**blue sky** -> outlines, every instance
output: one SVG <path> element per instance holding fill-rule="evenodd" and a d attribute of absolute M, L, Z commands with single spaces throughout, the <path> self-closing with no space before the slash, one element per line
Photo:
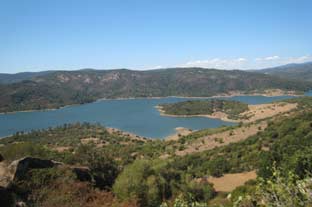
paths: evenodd
<path fill-rule="evenodd" d="M 55 69 L 70 70 L 84 68 L 123 68 L 142 69 L 179 66 L 183 67 L 188 66 L 214 67 L 227 69 L 236 68 L 246 69 L 268 67 L 293 62 L 304 62 L 312 60 L 312 0 L 306 0 L 226 0 L 115 0 L 108 1 L 85 0 L 0 0 L 0 72 L 13 73 L 23 71 L 35 71 Z"/>

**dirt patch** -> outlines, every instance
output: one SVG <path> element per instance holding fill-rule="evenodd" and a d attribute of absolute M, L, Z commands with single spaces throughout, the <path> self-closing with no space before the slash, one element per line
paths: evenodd
<path fill-rule="evenodd" d="M 225 97 L 242 96 L 264 96 L 268 97 L 277 96 L 287 96 L 285 95 L 294 96 L 299 96 L 298 92 L 294 91 L 287 91 L 279 89 L 268 89 L 261 92 L 255 92 L 257 91 L 246 93 L 247 92 L 237 91 L 230 91 L 226 93 L 217 95 L 212 97 Z"/>
<path fill-rule="evenodd" d="M 81 143 L 84 144 L 90 144 L 91 143 L 96 144 L 100 144 L 100 142 L 101 142 L 99 138 L 95 138 L 89 137 L 91 138 L 86 138 L 80 139 Z"/>
<path fill-rule="evenodd" d="M 193 130 L 181 127 L 177 127 L 176 129 L 175 127 L 176 133 L 165 138 L 166 141 L 175 141 L 179 139 L 180 137 L 189 135 L 189 134 L 193 132 Z"/>
<path fill-rule="evenodd" d="M 109 134 L 116 134 L 124 136 L 129 138 L 133 140 L 141 141 L 145 141 L 144 142 L 148 140 L 146 139 L 148 138 L 144 137 L 131 133 L 119 130 L 119 129 L 107 127 L 106 130 L 107 130 Z"/>
<path fill-rule="evenodd" d="M 215 178 L 217 177 L 210 177 L 206 180 L 209 182 L 213 184 L 214 188 L 217 192 L 230 192 L 234 190 L 236 188 L 243 185 L 248 181 L 251 180 L 256 179 L 257 176 L 255 171 L 249 171 L 251 172 L 236 173 L 230 174 L 226 174 L 221 177 Z"/>
<path fill-rule="evenodd" d="M 238 142 L 247 139 L 247 138 L 256 134 L 260 131 L 261 131 L 267 127 L 267 121 L 263 121 L 258 123 L 252 124 L 244 125 L 241 127 L 210 135 L 202 137 L 198 139 L 197 139 L 193 142 L 186 145 L 184 150 L 178 151 L 177 150 L 175 154 L 181 156 L 192 153 L 199 152 L 212 149 L 216 147 L 227 145 L 230 143 Z"/>
<path fill-rule="evenodd" d="M 68 151 L 72 148 L 71 147 L 59 146 L 60 147 L 56 147 L 50 148 L 53 150 L 59 152 L 63 152 Z"/>
<path fill-rule="evenodd" d="M 288 112 L 296 108 L 297 107 L 297 103 L 287 103 L 282 102 L 278 103 L 263 104 L 253 105 L 249 105 L 249 110 L 239 115 L 243 116 L 248 117 L 246 120 L 242 120 L 242 121 L 247 122 L 251 122 L 262 119 L 272 117 L 279 114 L 284 114 L 282 113 Z"/>

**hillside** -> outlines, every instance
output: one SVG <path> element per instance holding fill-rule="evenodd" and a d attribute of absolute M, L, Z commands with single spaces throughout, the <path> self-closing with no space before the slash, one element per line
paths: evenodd
<path fill-rule="evenodd" d="M 246 93 L 261 92 L 268 89 L 279 89 L 289 91 L 305 91 L 311 88 L 311 84 L 303 82 L 291 81 L 263 74 L 235 70 L 231 71 L 196 68 L 173 68 L 171 69 L 166 69 L 146 71 L 135 71 L 123 69 L 119 70 L 102 70 L 58 71 L 42 76 L 35 77 L 30 80 L 9 84 L 0 85 L 0 112 L 5 112 L 56 108 L 72 104 L 79 104 L 91 102 L 101 98 L 118 98 L 141 97 L 189 96 L 193 96 L 206 97 L 221 94 L 225 94 L 231 91 L 238 91 Z"/>
<path fill-rule="evenodd" d="M 24 72 L 13 74 L 4 73 L 0 73 L 0 84 L 7 84 L 19 82 L 26 80 L 30 80 L 36 77 L 46 75 L 53 72 L 54 71 L 44 71 L 40 72 Z"/>
<path fill-rule="evenodd" d="M 295 64 L 290 64 L 282 66 L 253 71 L 254 72 L 258 72 L 271 75 L 277 76 L 283 78 L 297 80 L 308 81 L 312 81 L 312 62 L 307 62 L 309 63 Z"/>
<path fill-rule="evenodd" d="M 245 123 L 252 122 L 270 117 L 290 111 L 298 107 L 296 103 L 288 103 L 280 101 L 272 103 L 264 104 L 249 105 L 241 102 L 229 100 L 224 100 L 212 99 L 210 100 L 196 100 L 165 104 L 160 104 L 157 108 L 163 116 L 183 116 L 199 116 L 213 118 L 231 122 L 243 122 Z"/>
<path fill-rule="evenodd" d="M 285 101 L 299 105 L 297 109 L 285 114 L 280 114 L 263 121 L 222 128 L 200 130 L 174 141 L 138 139 L 129 137 L 117 131 L 111 131 L 102 126 L 86 124 L 74 124 L 32 132 L 27 134 L 22 133 L 0 140 L 0 175 L 8 176 L 6 181 L 0 179 L 0 185 L 7 184 L 0 188 L 0 200 L 16 200 L 31 206 L 87 206 L 91 207 L 106 206 L 158 207 L 162 202 L 166 202 L 166 206 L 174 206 L 173 203 L 187 202 L 189 206 L 256 206 L 266 202 L 267 206 L 275 206 L 276 201 L 266 200 L 268 195 L 274 194 L 285 199 L 298 199 L 302 205 L 294 205 L 291 202 L 290 206 L 309 206 L 311 203 L 309 191 L 309 184 L 305 178 L 309 178 L 312 169 L 311 160 L 312 98 L 298 98 Z M 246 136 L 242 139 L 230 142 L 222 138 L 221 134 L 227 134 L 227 139 L 234 139 L 239 131 L 243 131 Z M 185 154 L 179 154 L 189 147 L 198 145 L 193 151 Z M 208 142 L 220 143 L 213 147 L 201 149 Z M 305 189 L 290 197 L 290 194 L 299 186 Z M 280 200 L 284 204 L 293 200 Z M 192 202 L 200 202 L 201 204 L 191 205 Z M 249 133 L 252 128 L 256 128 L 255 132 Z M 242 205 L 237 205 L 238 201 L 243 201 Z M 247 181 L 256 177 L 261 179 Z M 14 180 L 10 177 L 12 172 Z"/>

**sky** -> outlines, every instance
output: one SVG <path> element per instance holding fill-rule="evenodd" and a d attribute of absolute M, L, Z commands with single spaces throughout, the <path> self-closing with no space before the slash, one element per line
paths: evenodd
<path fill-rule="evenodd" d="M 312 0 L 306 0 L 160 0 L 23 0 L 0 0 L 0 73 L 13 73 L 25 71 L 60 70 L 71 70 L 85 68 L 107 69 L 120 68 L 127 68 L 141 70 L 168 67 L 185 67 L 194 66 L 225 69 L 253 69 L 269 67 L 291 63 L 299 63 L 312 61 Z"/>

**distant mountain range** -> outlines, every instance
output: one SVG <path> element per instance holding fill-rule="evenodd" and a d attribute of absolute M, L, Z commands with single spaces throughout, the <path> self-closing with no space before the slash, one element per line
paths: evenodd
<path fill-rule="evenodd" d="M 30 80 L 35 77 L 45 75 L 53 72 L 55 71 L 43 71 L 41 72 L 23 72 L 14 74 L 0 73 L 0 84 L 6 84 L 19 82 L 25 80 Z"/>
<path fill-rule="evenodd" d="M 306 62 L 308 63 L 296 64 L 289 64 L 277 67 L 269 68 L 255 71 L 258 72 L 273 75 L 283 78 L 298 80 L 311 81 L 312 81 L 312 62 Z"/>
<path fill-rule="evenodd" d="M 265 74 L 261 71 L 251 72 L 236 70 L 223 70 L 196 68 L 172 68 L 168 69 L 163 69 L 144 71 L 136 71 L 124 69 L 116 70 L 95 70 L 89 69 L 74 71 L 49 71 L 37 73 L 26 73 L 11 75 L 9 84 L 0 84 L 0 112 L 5 112 L 27 110 L 56 108 L 71 104 L 79 104 L 91 102 L 101 98 L 119 98 L 142 97 L 191 96 L 195 96 L 206 97 L 226 93 L 230 91 L 255 92 L 260 92 L 269 89 L 275 89 L 301 91 L 305 91 L 312 88 L 312 83 L 303 81 L 291 80 Z M 0 77 L 3 81 L 3 73 Z"/>

